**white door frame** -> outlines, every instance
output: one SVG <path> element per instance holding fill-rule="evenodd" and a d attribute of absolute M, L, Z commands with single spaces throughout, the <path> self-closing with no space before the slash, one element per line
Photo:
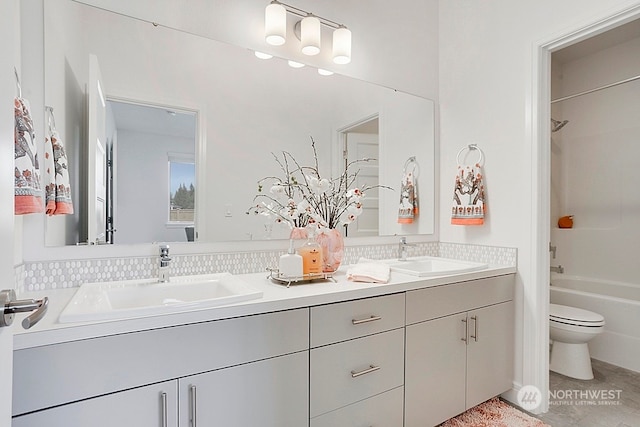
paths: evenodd
<path fill-rule="evenodd" d="M 537 284 L 542 283 L 547 285 L 532 286 L 524 290 L 525 296 L 523 342 L 523 385 L 536 385 L 542 393 L 542 404 L 535 412 L 548 412 L 548 363 L 548 333 L 550 260 L 549 259 L 550 223 L 550 140 L 551 136 L 550 123 L 551 81 L 550 77 L 551 53 L 558 50 L 636 19 L 640 18 L 640 5 L 635 5 L 599 19 L 588 25 L 579 27 L 562 35 L 535 43 L 533 47 L 533 76 L 532 80 L 530 130 L 532 169 L 532 206 L 535 217 L 533 223 L 531 239 L 536 248 L 531 253 L 532 278 L 530 283 Z"/>

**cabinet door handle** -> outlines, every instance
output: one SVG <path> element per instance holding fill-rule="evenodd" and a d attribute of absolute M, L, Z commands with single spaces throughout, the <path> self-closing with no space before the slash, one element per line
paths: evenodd
<path fill-rule="evenodd" d="M 379 366 L 371 365 L 367 368 L 361 371 L 351 371 L 351 374 L 352 378 L 356 378 L 363 375 L 374 372 L 381 369 L 381 367 Z"/>
<path fill-rule="evenodd" d="M 464 323 L 464 336 L 460 339 L 464 342 L 467 343 L 468 341 L 468 326 L 467 319 L 465 318 L 460 320 Z"/>
<path fill-rule="evenodd" d="M 195 385 L 191 385 L 189 389 L 190 396 L 190 400 L 191 424 L 192 427 L 197 427 L 197 390 Z"/>
<path fill-rule="evenodd" d="M 471 316 L 471 318 L 474 322 L 474 331 L 472 336 L 471 334 L 471 338 L 473 338 L 476 343 L 478 340 L 478 320 L 477 316 Z"/>
<path fill-rule="evenodd" d="M 167 393 L 162 391 L 161 396 L 161 427 L 168 427 L 168 426 L 167 419 L 168 421 L 167 412 L 168 408 L 167 407 Z"/>
<path fill-rule="evenodd" d="M 375 321 L 381 320 L 383 318 L 380 316 L 373 315 L 371 316 L 366 318 L 360 319 L 352 319 L 352 324 L 354 325 L 358 325 Z"/>

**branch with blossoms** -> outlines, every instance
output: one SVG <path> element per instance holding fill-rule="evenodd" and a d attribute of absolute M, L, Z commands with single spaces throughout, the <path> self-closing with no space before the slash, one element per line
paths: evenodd
<path fill-rule="evenodd" d="M 314 158 L 314 166 L 301 166 L 290 152 L 283 151 L 281 157 L 271 153 L 283 173 L 283 177 L 269 176 L 258 181 L 258 193 L 254 198 L 254 202 L 258 202 L 248 210 L 247 214 L 257 214 L 272 217 L 275 222 L 288 224 L 291 228 L 298 227 L 315 226 L 320 232 L 353 222 L 362 212 L 362 199 L 367 191 L 376 188 L 391 188 L 383 185 L 353 187 L 360 171 L 350 172 L 351 168 L 360 163 L 372 161 L 376 159 L 364 158 L 349 162 L 344 171 L 338 178 L 332 179 L 322 178 L 319 171 L 317 152 L 314 139 L 310 137 Z M 264 189 L 269 186 L 268 194 Z"/>

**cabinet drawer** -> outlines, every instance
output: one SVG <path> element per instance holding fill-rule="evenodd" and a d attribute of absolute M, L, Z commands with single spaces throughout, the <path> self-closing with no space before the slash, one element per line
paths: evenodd
<path fill-rule="evenodd" d="M 489 305 L 512 300 L 514 289 L 514 275 L 499 276 L 416 290 L 407 292 L 406 299 L 406 323 L 411 324 L 457 313 Z"/>
<path fill-rule="evenodd" d="M 311 308 L 311 347 L 316 347 L 402 327 L 404 326 L 404 317 L 405 301 L 404 294 L 390 295 L 327 305 Z"/>
<path fill-rule="evenodd" d="M 403 385 L 404 369 L 404 328 L 386 332 L 311 350 L 310 355 L 310 416 L 314 417 Z"/>
<path fill-rule="evenodd" d="M 388 427 L 398 427 L 403 425 L 403 387 L 399 387 L 386 392 L 372 397 L 314 418 L 310 420 L 310 427 L 358 427 L 365 426 Z"/>
<path fill-rule="evenodd" d="M 301 309 L 144 331 L 14 351 L 13 416 L 78 400 L 171 379 L 308 349 L 309 337 L 309 314 L 307 308 Z M 55 369 L 36 369 L 43 366 L 54 366 Z"/>

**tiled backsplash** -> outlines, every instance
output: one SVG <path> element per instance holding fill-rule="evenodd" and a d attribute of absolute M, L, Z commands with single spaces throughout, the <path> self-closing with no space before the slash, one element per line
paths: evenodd
<path fill-rule="evenodd" d="M 33 291 L 77 287 L 84 283 L 94 282 L 137 279 L 154 277 L 157 273 L 158 257 L 129 257 L 119 258 L 28 262 L 16 267 L 16 290 L 21 291 Z M 235 274 L 255 273 L 265 271 L 267 267 L 276 267 L 281 251 L 258 251 L 248 252 L 172 255 L 171 274 L 176 276 L 213 273 L 225 271 Z M 515 248 L 498 247 L 437 242 L 418 243 L 410 248 L 410 256 L 428 255 L 505 265 L 515 266 L 517 253 Z M 397 257 L 398 244 L 386 244 L 384 245 L 350 246 L 345 247 L 344 265 L 357 262 L 359 258 L 378 259 L 387 259 Z"/>

